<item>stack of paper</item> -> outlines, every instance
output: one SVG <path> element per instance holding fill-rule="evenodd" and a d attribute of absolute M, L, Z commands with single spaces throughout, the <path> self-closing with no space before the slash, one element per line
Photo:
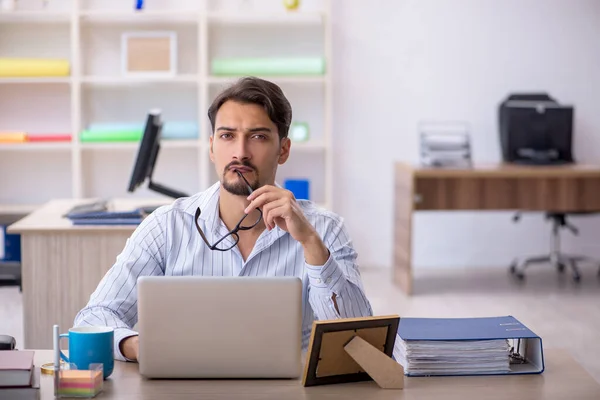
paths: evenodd
<path fill-rule="evenodd" d="M 469 166 L 471 162 L 470 146 L 469 137 L 466 135 L 431 135 L 423 134 L 421 138 L 421 153 L 423 164 L 429 166 Z"/>
<path fill-rule="evenodd" d="M 82 204 L 74 207 L 64 216 L 70 220 L 75 225 L 136 225 L 140 224 L 145 216 L 144 210 L 140 209 L 121 211 L 113 211 L 109 210 L 107 200 L 101 200 L 95 202 Z"/>
<path fill-rule="evenodd" d="M 481 375 L 504 374 L 521 372 L 534 373 L 543 371 L 543 359 L 540 338 L 512 316 L 465 318 L 401 318 L 393 356 L 404 368 L 406 376 L 455 375 Z M 522 351 L 532 357 L 527 368 L 515 365 L 514 357 Z M 531 338 L 530 353 L 525 352 L 525 341 L 515 353 L 514 344 L 516 338 Z M 532 352 L 536 347 L 537 356 Z"/>
<path fill-rule="evenodd" d="M 60 376 L 57 391 L 57 395 L 60 397 L 85 397 L 92 398 L 99 394 L 103 389 L 103 370 L 64 370 L 59 372 Z"/>
<path fill-rule="evenodd" d="M 505 339 L 497 340 L 465 341 L 406 341 L 399 339 L 399 361 L 403 366 L 406 374 L 415 375 L 444 375 L 489 374 L 504 374 L 510 372 L 510 364 L 509 360 L 510 348 L 509 342 Z"/>
<path fill-rule="evenodd" d="M 471 147 L 469 131 L 467 124 L 447 122 L 449 123 L 438 122 L 440 123 L 421 123 L 419 127 L 420 137 L 420 146 L 421 158 L 423 165 L 439 167 L 466 167 L 471 165 Z"/>

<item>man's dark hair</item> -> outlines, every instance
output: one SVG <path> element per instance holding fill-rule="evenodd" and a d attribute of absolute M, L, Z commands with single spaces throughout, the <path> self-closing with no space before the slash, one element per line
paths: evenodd
<path fill-rule="evenodd" d="M 218 95 L 208 109 L 208 115 L 214 134 L 216 116 L 217 112 L 224 103 L 230 100 L 245 104 L 255 104 L 263 107 L 270 119 L 277 127 L 280 140 L 287 137 L 292 118 L 292 109 L 290 104 L 280 87 L 273 83 L 256 77 L 246 77 L 241 79 Z"/>

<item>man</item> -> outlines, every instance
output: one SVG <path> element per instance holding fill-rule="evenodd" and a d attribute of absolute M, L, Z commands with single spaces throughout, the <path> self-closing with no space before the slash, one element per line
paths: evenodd
<path fill-rule="evenodd" d="M 292 193 L 275 184 L 276 168 L 289 158 L 291 147 L 288 132 L 292 117 L 291 106 L 278 85 L 256 78 L 244 78 L 220 94 L 209 107 L 208 114 L 212 127 L 210 142 L 210 156 L 221 179 L 207 190 L 192 196 L 175 200 L 171 205 L 160 207 L 143 221 L 128 240 L 124 249 L 91 296 L 88 304 L 76 316 L 75 325 L 107 325 L 115 328 L 115 359 L 136 361 L 138 357 L 138 333 L 132 330 L 137 321 L 137 279 L 143 275 L 267 276 L 297 276 L 303 279 L 303 298 L 305 302 L 302 329 L 303 349 L 307 348 L 313 320 L 331 319 L 372 315 L 372 309 L 364 293 L 354 250 L 342 219 L 333 213 L 316 208 L 311 202 L 295 199 Z M 232 234 L 228 234 L 237 227 L 243 227 Z"/>

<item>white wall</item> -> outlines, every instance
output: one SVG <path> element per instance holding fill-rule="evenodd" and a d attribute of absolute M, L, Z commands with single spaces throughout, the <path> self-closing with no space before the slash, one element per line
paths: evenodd
<path fill-rule="evenodd" d="M 421 119 L 448 119 L 469 121 L 473 129 L 475 161 L 496 161 L 500 158 L 496 120 L 498 103 L 511 91 L 545 90 L 562 102 L 576 105 L 575 156 L 582 162 L 600 162 L 600 4 L 598 0 L 334 0 L 334 145 L 335 155 L 334 210 L 345 217 L 364 266 L 390 266 L 392 257 L 393 163 L 400 160 L 418 161 L 416 125 Z M 415 220 L 415 263 L 420 266 L 484 266 L 509 264 L 513 256 L 546 251 L 549 228 L 539 215 L 527 216 L 519 225 L 513 225 L 509 213 L 422 213 Z M 0 169 L 19 161 L 20 175 L 0 174 L 0 187 L 15 187 L 15 182 L 60 182 L 52 187 L 26 185 L 12 193 L 0 190 L 0 201 L 16 202 L 25 197 L 36 203 L 52 197 L 70 196 L 69 154 L 39 156 L 28 153 L 0 154 Z M 93 117 L 100 120 L 141 114 L 155 96 L 148 92 L 95 87 L 82 89 L 84 125 Z M 130 171 L 134 151 L 94 154 L 91 150 L 83 155 L 83 168 L 91 178 L 84 183 L 94 195 L 115 195 L 125 192 L 126 181 L 121 171 Z M 164 153 L 157 168 L 157 180 L 184 191 L 194 191 L 197 169 L 192 152 L 175 149 Z M 31 95 L 29 86 L 2 87 L 0 91 L 11 90 L 11 96 L 0 96 L 0 121 L 6 128 L 40 129 L 39 118 L 27 119 L 15 107 L 22 104 L 22 110 L 47 98 L 44 93 L 32 103 L 11 101 Z M 284 87 L 295 107 L 295 114 L 315 127 L 322 126 L 321 90 L 317 88 Z M 600 257 L 600 246 L 596 245 L 599 218 L 581 220 L 581 237 L 565 241 L 566 249 Z M 31 43 L 31 32 L 13 25 L 0 27 L 0 49 L 8 55 L 31 55 L 32 48 L 13 44 Z M 94 57 L 85 68 L 85 73 L 108 71 L 112 61 L 99 65 L 92 60 L 109 60 L 117 47 L 107 47 L 84 26 L 81 35 L 95 44 Z M 69 47 L 68 27 L 36 26 L 38 35 L 54 38 L 51 54 L 65 54 Z M 63 130 L 71 117 L 65 112 L 43 115 L 46 130 Z M 177 96 L 186 107 L 173 107 L 193 119 L 195 94 L 184 90 L 185 96 Z M 83 7 L 125 5 L 122 0 L 84 0 Z M 154 6 L 186 7 L 196 0 L 153 1 Z M 239 5 L 239 0 L 212 1 L 211 9 Z M 68 93 L 59 92 L 57 105 L 62 112 L 68 104 Z M 105 110 L 94 100 L 115 98 Z M 175 160 L 184 155 L 184 163 L 173 170 Z M 191 46 L 196 38 L 182 27 Z M 303 6 L 313 7 L 319 0 L 304 0 Z M 111 158 L 111 169 L 103 168 L 105 158 Z M 262 29 L 257 37 L 274 35 Z M 152 194 L 144 189 L 135 195 L 148 196 Z M 154 94 L 162 93 L 165 88 L 154 88 Z M 235 40 L 239 50 L 246 42 Z M 314 173 L 319 167 L 308 161 Z M 192 174 L 185 174 L 185 168 L 193 169 Z M 184 62 L 187 71 L 194 66 Z"/>
<path fill-rule="evenodd" d="M 401 160 L 418 161 L 416 125 L 420 119 L 448 119 L 469 121 L 473 129 L 474 160 L 483 162 L 500 160 L 496 121 L 498 103 L 511 91 L 547 91 L 561 102 L 574 104 L 576 108 L 574 154 L 580 162 L 600 163 L 600 2 L 596 0 L 369 0 L 345 0 L 334 11 L 335 95 L 334 99 L 335 175 L 335 210 L 345 216 L 363 265 L 391 266 L 392 252 L 393 162 Z M 419 266 L 478 266 L 507 265 L 514 256 L 547 251 L 549 227 L 538 214 L 527 216 L 518 225 L 511 222 L 511 213 L 424 213 L 415 218 L 414 262 Z M 600 230 L 600 218 L 574 219 L 581 229 L 581 237 L 565 239 L 565 249 L 600 256 L 597 236 Z"/>

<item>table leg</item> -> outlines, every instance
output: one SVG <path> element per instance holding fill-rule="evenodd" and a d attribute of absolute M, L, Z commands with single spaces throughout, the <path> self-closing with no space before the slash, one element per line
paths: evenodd
<path fill-rule="evenodd" d="M 414 199 L 414 178 L 411 170 L 405 167 L 397 166 L 395 172 L 394 217 L 394 248 L 393 271 L 393 280 L 407 295 L 411 295 L 413 290 L 412 259 L 412 219 Z"/>

